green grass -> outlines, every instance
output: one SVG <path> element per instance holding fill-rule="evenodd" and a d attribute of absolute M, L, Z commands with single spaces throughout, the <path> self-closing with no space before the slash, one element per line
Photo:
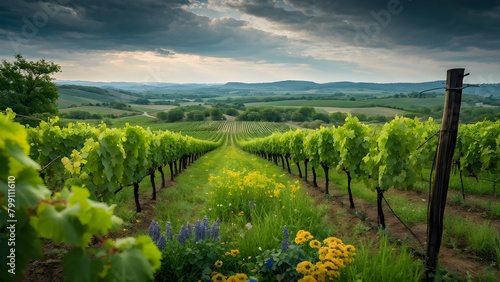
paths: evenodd
<path fill-rule="evenodd" d="M 198 220 L 207 214 L 211 222 L 217 217 L 222 219 L 221 230 L 222 241 L 232 248 L 237 248 L 243 257 L 255 257 L 266 249 L 280 248 L 280 241 L 283 236 L 282 229 L 285 224 L 290 229 L 292 239 L 299 229 L 309 230 L 316 238 L 324 238 L 340 233 L 344 234 L 348 232 L 338 230 L 339 226 L 327 226 L 324 221 L 326 206 L 315 206 L 305 190 L 298 190 L 296 197 L 290 197 L 290 193 L 283 192 L 278 196 L 265 200 L 253 199 L 254 209 L 247 210 L 248 197 L 232 197 L 225 186 L 219 189 L 208 181 L 212 177 L 228 177 L 228 170 L 239 172 L 243 176 L 252 171 L 260 172 L 249 179 L 253 180 L 257 177 L 264 177 L 273 185 L 282 184 L 289 188 L 294 182 L 282 169 L 265 160 L 241 151 L 233 146 L 223 146 L 199 159 L 177 178 L 175 186 L 161 190 L 155 209 L 155 218 L 164 229 L 166 221 L 172 222 L 174 233 L 179 231 L 181 224 Z M 350 281 L 354 278 L 378 277 L 375 281 L 396 281 L 387 279 L 404 279 L 400 281 L 419 281 L 422 271 L 422 263 L 413 259 L 410 252 L 404 247 L 399 252 L 393 252 L 396 247 L 383 240 L 379 243 L 357 241 L 353 243 L 351 238 L 341 238 L 356 245 L 357 249 L 356 263 L 346 271 L 342 281 Z M 240 210 L 245 212 L 241 217 L 237 214 Z M 214 193 L 223 193 L 216 197 Z M 245 227 L 250 222 L 251 228 Z"/>
<path fill-rule="evenodd" d="M 440 97 L 428 98 L 401 98 L 373 99 L 356 101 L 342 100 L 289 100 L 268 102 L 250 103 L 245 104 L 247 107 L 256 106 L 298 106 L 327 107 L 350 108 L 375 107 L 375 106 L 390 107 L 396 107 L 399 109 L 412 110 L 418 107 L 430 107 L 438 105 L 443 105 L 444 101 L 444 96 L 438 96 Z"/>
<path fill-rule="evenodd" d="M 423 262 L 414 258 L 410 250 L 404 245 L 400 247 L 392 244 L 388 240 L 386 236 L 382 236 L 379 241 L 368 241 L 364 244 L 361 244 L 357 247 L 355 260 L 352 266 L 348 267 L 346 271 L 340 277 L 339 281 L 366 281 L 390 281 L 413 281 L 417 282 L 422 280 L 423 274 Z"/>
<path fill-rule="evenodd" d="M 82 111 L 86 111 L 93 114 L 102 114 L 100 115 L 109 114 L 113 114 L 117 116 L 124 114 L 124 113 L 129 114 L 137 114 L 137 112 L 116 109 L 107 107 L 93 106 L 79 106 L 81 107 L 77 107 L 62 109 L 58 110 L 62 113 L 69 113 L 69 112 L 78 110 Z"/>
<path fill-rule="evenodd" d="M 489 221 L 485 221 L 481 224 L 470 219 L 450 215 L 445 217 L 444 224 L 445 225 L 443 239 L 443 243 L 451 247 L 464 250 L 471 252 L 498 263 L 500 262 L 500 235 L 494 226 L 490 225 Z"/>

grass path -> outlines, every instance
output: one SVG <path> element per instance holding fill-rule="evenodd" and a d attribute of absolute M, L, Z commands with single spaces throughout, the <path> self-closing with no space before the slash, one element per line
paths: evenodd
<path fill-rule="evenodd" d="M 210 177 L 224 174 L 224 170 L 241 171 L 249 172 L 252 171 L 257 171 L 269 178 L 273 179 L 277 182 L 288 186 L 296 180 L 285 174 L 281 169 L 262 159 L 242 151 L 234 146 L 224 146 L 216 150 L 207 154 L 199 159 L 184 172 L 177 177 L 175 187 L 170 189 L 162 190 L 155 208 L 156 219 L 161 225 L 168 221 L 172 223 L 174 230 L 187 221 L 193 222 L 209 213 L 212 207 L 208 205 L 209 195 L 213 188 L 208 181 Z M 322 210 L 321 207 L 316 207 L 320 214 Z M 281 232 L 281 226 L 278 232 Z"/>
<path fill-rule="evenodd" d="M 257 213 L 258 208 L 250 211 L 245 210 L 244 216 L 238 216 L 239 209 L 227 208 L 227 213 L 213 215 L 216 208 L 212 195 L 214 188 L 210 183 L 209 178 L 231 174 L 228 170 L 236 172 L 244 171 L 243 176 L 251 172 L 259 173 L 256 176 L 271 179 L 272 183 L 281 184 L 288 188 L 299 183 L 294 176 L 290 176 L 281 168 L 265 160 L 240 150 L 232 144 L 230 135 L 227 144 L 201 157 L 175 178 L 174 182 L 168 181 L 168 188 L 159 190 L 157 201 L 150 201 L 151 193 L 149 179 L 141 183 L 141 199 L 146 207 L 142 214 L 130 214 L 126 221 L 130 223 L 126 232 L 133 234 L 147 234 L 150 220 L 157 220 L 164 232 L 165 222 L 171 222 L 175 234 L 183 223 L 199 220 L 208 215 L 210 221 L 219 218 L 223 219 L 221 225 L 221 237 L 229 247 L 239 249 L 243 257 L 255 257 L 267 249 L 280 248 L 284 224 L 291 230 L 291 239 L 299 229 L 309 230 L 318 239 L 334 236 L 338 236 L 345 242 L 359 247 L 358 258 L 350 269 L 340 281 L 352 281 L 361 273 L 378 281 L 396 281 L 386 277 L 373 278 L 375 274 L 379 276 L 381 267 L 390 267 L 383 272 L 392 274 L 405 273 L 404 281 L 418 281 L 423 265 L 414 259 L 406 249 L 394 253 L 394 245 L 383 243 L 378 239 L 376 231 L 365 227 L 360 220 L 354 217 L 343 208 L 334 204 L 321 194 L 302 183 L 293 201 L 287 201 L 286 197 L 279 198 L 279 203 Z M 119 216 L 123 217 L 123 213 L 133 209 L 132 193 L 125 192 L 118 204 Z M 386 262 L 372 263 L 377 258 L 398 262 L 393 264 L 387 264 Z M 265 200 L 262 206 L 276 201 L 276 199 Z M 234 206 L 239 204 L 234 197 L 229 199 Z M 228 201 L 222 201 L 224 208 L 229 206 Z M 248 197 L 240 197 L 244 202 L 248 201 Z M 244 228 L 251 222 L 252 228 Z M 158 176 L 156 183 L 160 181 Z"/>

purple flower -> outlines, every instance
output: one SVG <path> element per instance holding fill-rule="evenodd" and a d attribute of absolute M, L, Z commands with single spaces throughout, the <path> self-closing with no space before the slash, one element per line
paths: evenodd
<path fill-rule="evenodd" d="M 268 258 L 265 263 L 266 270 L 268 270 L 272 268 L 274 264 L 273 260 L 270 258 Z"/>
<path fill-rule="evenodd" d="M 190 236 L 189 231 L 189 227 L 188 229 L 187 225 L 182 225 L 179 234 L 177 235 L 177 239 L 181 244 L 185 243 L 185 242 Z"/>
<path fill-rule="evenodd" d="M 191 223 L 187 222 L 186 224 L 187 232 L 187 238 L 190 238 L 192 236 L 193 232 L 193 225 Z"/>
<path fill-rule="evenodd" d="M 166 225 L 166 238 L 170 240 L 174 239 L 173 238 L 172 226 L 170 222 L 167 222 Z"/>
<path fill-rule="evenodd" d="M 195 223 L 194 227 L 195 231 L 195 242 L 198 242 L 204 239 L 205 237 L 205 233 L 206 233 L 204 228 L 199 220 L 198 219 Z"/>
<path fill-rule="evenodd" d="M 282 250 L 284 251 L 288 249 L 289 241 L 289 236 L 290 236 L 288 228 L 285 225 L 283 228 L 284 238 L 281 245 Z"/>
<path fill-rule="evenodd" d="M 214 221 L 211 227 L 210 235 L 213 239 L 218 240 L 219 238 L 219 234 L 220 222 L 218 218 L 216 221 Z"/>
<path fill-rule="evenodd" d="M 206 215 L 205 215 L 202 221 L 202 226 L 206 233 L 207 232 L 211 229 L 210 228 L 209 221 Z"/>
<path fill-rule="evenodd" d="M 161 235 L 157 243 L 157 245 L 160 251 L 162 251 L 165 246 L 166 242 L 166 239 L 164 235 Z"/>
<path fill-rule="evenodd" d="M 153 241 L 154 242 L 156 243 L 159 240 L 160 236 L 160 227 L 158 223 L 156 221 L 152 220 L 148 230 L 149 234 L 149 235 Z"/>

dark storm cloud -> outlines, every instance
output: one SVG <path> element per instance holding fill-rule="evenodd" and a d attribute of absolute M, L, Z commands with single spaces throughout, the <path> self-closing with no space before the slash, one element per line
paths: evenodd
<path fill-rule="evenodd" d="M 251 54 L 261 54 L 262 59 L 272 59 L 273 55 L 269 51 L 284 45 L 284 37 L 276 36 L 249 27 L 249 23 L 231 18 L 213 19 L 195 14 L 183 8 L 191 3 L 186 0 L 173 0 L 169 1 L 157 0 L 137 1 L 133 0 L 117 1 L 102 1 L 98 0 L 80 1 L 59 0 L 43 1 L 28 1 L 0 1 L 0 34 L 4 38 L 3 47 L 7 42 L 6 37 L 11 44 L 10 53 L 19 52 L 17 49 L 30 45 L 46 47 L 52 45 L 52 49 L 85 50 L 114 50 L 133 51 L 142 50 L 146 51 L 169 50 L 169 52 L 189 53 L 224 57 L 228 53 L 235 58 L 251 59 Z"/>
<path fill-rule="evenodd" d="M 420 46 L 430 48 L 461 50 L 470 47 L 475 47 L 487 49 L 497 49 L 500 42 L 500 2 L 496 0 L 477 1 L 461 0 L 456 1 L 448 0 L 441 1 L 421 0 L 362 0 L 358 1 L 344 0 L 287 0 L 283 1 L 263 0 L 237 0 L 229 1 L 227 5 L 244 13 L 263 18 L 294 29 L 307 32 L 320 37 L 325 37 L 338 40 L 353 45 L 372 47 L 386 47 L 402 45 L 411 46 Z"/>

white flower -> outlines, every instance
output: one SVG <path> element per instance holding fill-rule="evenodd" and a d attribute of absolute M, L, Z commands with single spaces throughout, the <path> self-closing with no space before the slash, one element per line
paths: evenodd
<path fill-rule="evenodd" d="M 253 227 L 251 223 L 249 222 L 244 226 L 249 230 Z"/>

